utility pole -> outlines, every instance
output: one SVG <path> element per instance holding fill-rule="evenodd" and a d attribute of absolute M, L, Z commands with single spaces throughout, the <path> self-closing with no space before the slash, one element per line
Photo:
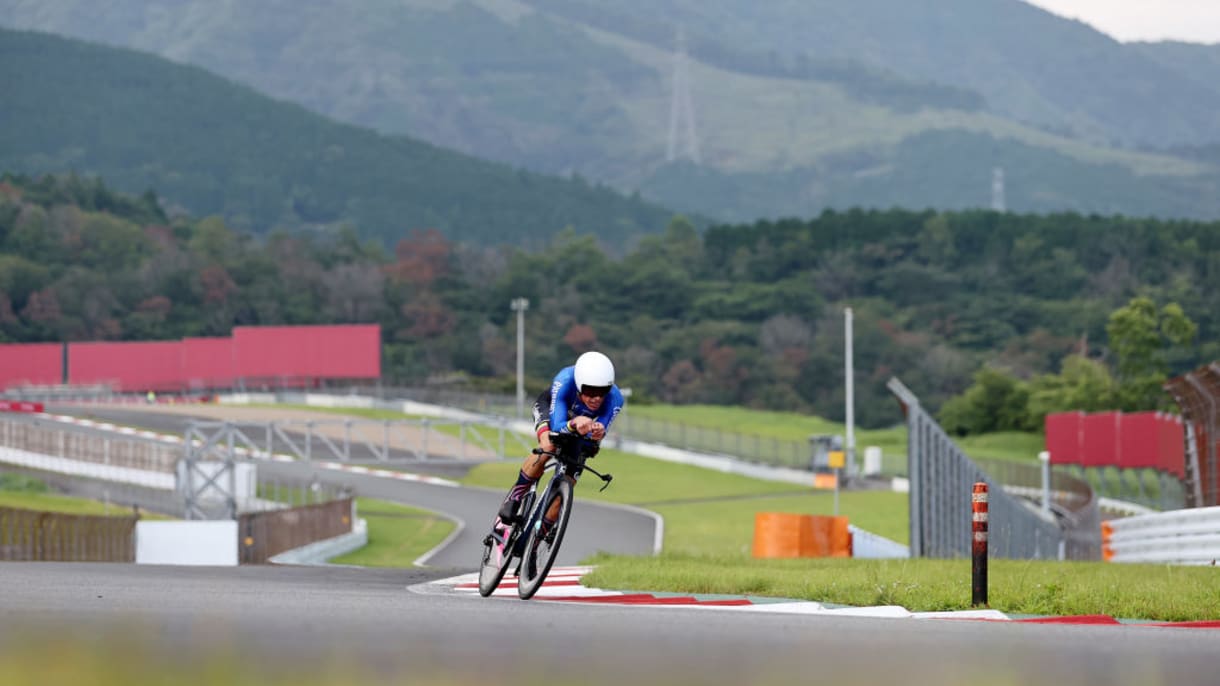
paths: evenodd
<path fill-rule="evenodd" d="M 846 471 L 849 477 L 853 470 L 855 454 L 854 417 L 854 375 L 853 352 L 853 312 L 849 306 L 845 311 L 845 411 L 846 433 Z"/>
<path fill-rule="evenodd" d="M 994 167 L 992 171 L 992 191 L 991 210 L 1002 213 L 1006 211 L 1006 202 L 1005 179 L 1003 167 Z"/>
<path fill-rule="evenodd" d="M 523 415 L 524 398 L 524 314 L 530 305 L 527 298 L 516 298 L 511 301 L 510 308 L 517 313 L 517 348 L 516 375 L 517 379 L 516 398 L 516 418 L 521 419 Z"/>

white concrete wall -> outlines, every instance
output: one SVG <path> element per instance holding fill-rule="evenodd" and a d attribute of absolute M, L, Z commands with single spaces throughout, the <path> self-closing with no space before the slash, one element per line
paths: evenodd
<path fill-rule="evenodd" d="M 142 521 L 136 525 L 136 563 L 143 564 L 233 566 L 238 565 L 238 523 L 232 520 L 212 521 Z"/>

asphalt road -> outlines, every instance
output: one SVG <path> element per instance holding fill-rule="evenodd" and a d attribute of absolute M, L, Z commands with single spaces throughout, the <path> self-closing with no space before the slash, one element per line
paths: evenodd
<path fill-rule="evenodd" d="M 1137 627 L 1055 626 L 957 620 L 882 619 L 753 613 L 698 608 L 605 606 L 417 593 L 407 587 L 439 576 L 437 571 L 263 566 L 204 568 L 75 563 L 0 563 L 0 651 L 42 640 L 61 645 L 79 635 L 91 645 L 101 644 L 110 663 L 155 656 L 174 677 L 166 683 L 207 683 L 199 661 L 226 659 L 243 673 L 258 670 L 316 675 L 356 673 L 363 676 L 328 683 L 561 684 L 938 684 L 1172 686 L 1215 683 L 1219 637 L 1215 631 Z"/>

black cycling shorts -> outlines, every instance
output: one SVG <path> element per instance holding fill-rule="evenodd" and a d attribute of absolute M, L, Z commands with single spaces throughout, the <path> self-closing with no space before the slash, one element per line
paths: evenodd
<path fill-rule="evenodd" d="M 551 407 L 551 394 L 549 389 L 540 394 L 536 399 L 533 406 L 533 416 L 535 427 L 535 434 L 538 434 L 544 426 L 549 426 L 549 419 Z"/>

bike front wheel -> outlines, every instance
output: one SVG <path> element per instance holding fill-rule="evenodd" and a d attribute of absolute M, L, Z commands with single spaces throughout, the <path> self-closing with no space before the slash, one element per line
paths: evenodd
<path fill-rule="evenodd" d="M 529 599 L 538 591 L 550 570 L 556 557 L 569 521 L 573 503 L 573 492 L 572 483 L 565 478 L 559 481 L 554 489 L 550 489 L 547 501 L 541 505 L 540 513 L 546 513 L 555 501 L 559 500 L 559 514 L 553 526 L 544 534 L 540 516 L 529 532 L 518 580 L 518 592 L 521 599 Z"/>
<path fill-rule="evenodd" d="M 486 597 L 491 595 L 499 585 L 505 574 L 513 558 L 512 549 L 515 543 L 517 526 L 508 528 L 504 533 L 504 541 L 501 541 L 494 531 L 485 538 L 482 558 L 479 570 L 479 591 L 481 596 Z"/>

